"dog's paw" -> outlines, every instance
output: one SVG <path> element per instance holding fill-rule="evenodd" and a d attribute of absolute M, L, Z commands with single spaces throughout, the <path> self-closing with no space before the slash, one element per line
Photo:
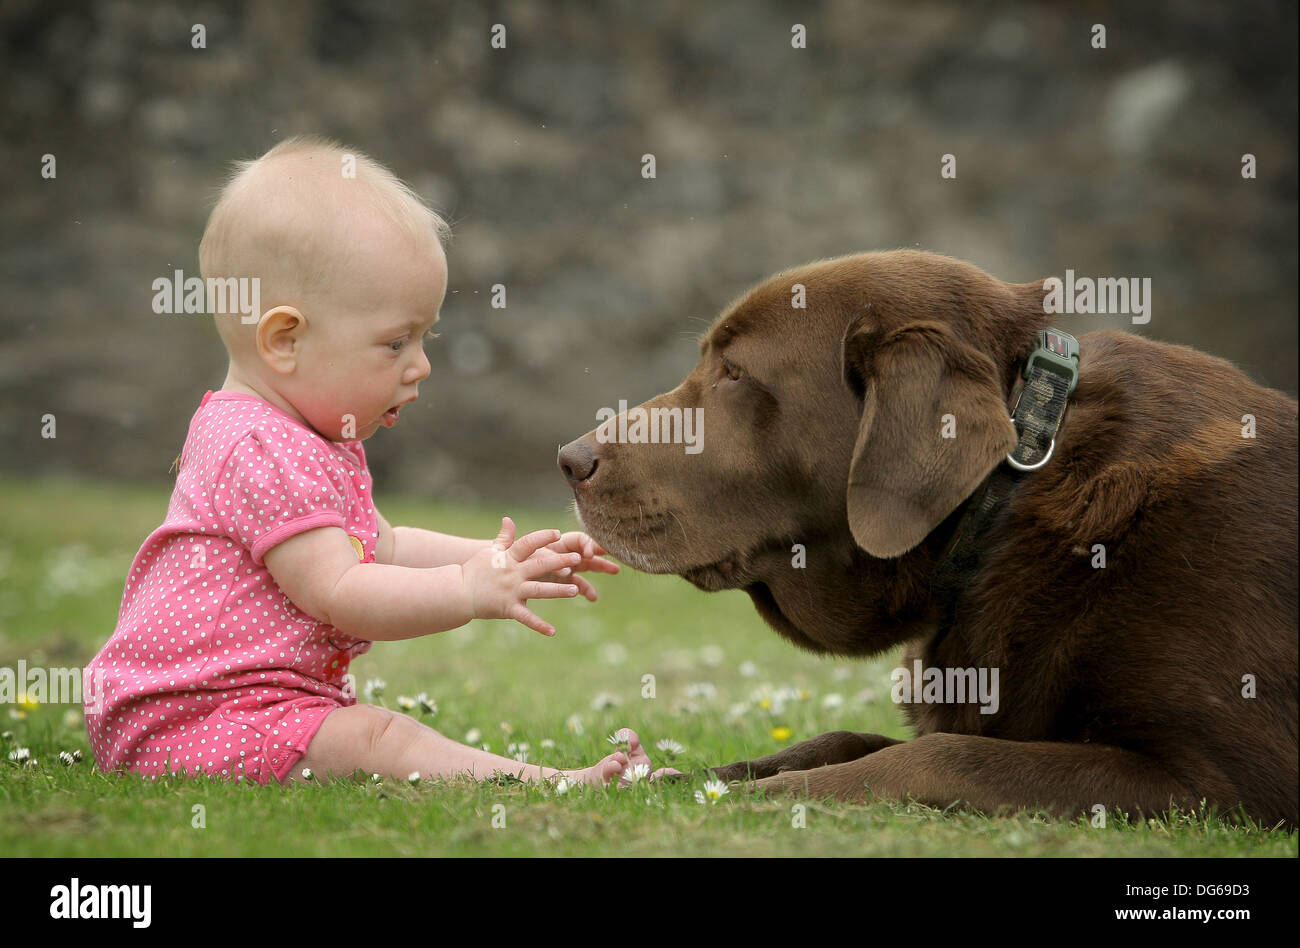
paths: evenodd
<path fill-rule="evenodd" d="M 740 761 L 732 764 L 707 768 L 704 774 L 705 779 L 715 779 L 728 783 L 752 781 L 755 776 L 749 761 Z"/>

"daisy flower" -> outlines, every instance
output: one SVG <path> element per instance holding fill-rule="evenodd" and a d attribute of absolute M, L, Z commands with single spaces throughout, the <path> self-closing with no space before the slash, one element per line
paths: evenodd
<path fill-rule="evenodd" d="M 437 715 L 438 707 L 435 701 L 429 698 L 426 693 L 422 692 L 416 696 L 416 700 L 422 712 L 431 716 Z"/>
<path fill-rule="evenodd" d="M 416 705 L 415 699 L 405 695 L 397 696 L 396 702 L 399 708 L 405 711 L 413 711 Z"/>
<path fill-rule="evenodd" d="M 728 709 L 727 714 L 729 719 L 735 721 L 747 715 L 750 709 L 750 705 L 743 702 L 733 703 Z"/>
<path fill-rule="evenodd" d="M 683 749 L 682 745 L 674 740 L 668 739 L 664 739 L 657 742 L 655 746 L 660 751 L 670 757 L 675 757 L 682 753 Z"/>
<path fill-rule="evenodd" d="M 624 663 L 628 657 L 628 653 L 625 647 L 617 643 L 611 643 L 601 647 L 598 654 L 601 661 L 607 664 L 614 665 L 619 665 Z"/>
<path fill-rule="evenodd" d="M 481 740 L 482 736 L 481 730 L 477 728 L 471 728 L 464 736 L 463 740 L 465 744 L 470 745 L 478 744 Z"/>
<path fill-rule="evenodd" d="M 585 729 L 580 715 L 574 714 L 567 718 L 565 726 L 567 731 L 579 736 L 585 733 Z"/>
<path fill-rule="evenodd" d="M 824 709 L 833 710 L 839 709 L 843 704 L 843 698 L 841 694 L 837 693 L 831 693 L 824 696 L 820 704 Z"/>
<path fill-rule="evenodd" d="M 628 728 L 622 728 L 606 738 L 607 742 L 625 753 L 630 753 L 630 738 Z"/>
<path fill-rule="evenodd" d="M 594 697 L 591 704 L 591 710 L 598 711 L 620 706 L 623 701 L 618 696 L 607 692 L 601 692 Z"/>
<path fill-rule="evenodd" d="M 20 747 L 8 753 L 8 760 L 22 763 L 30 758 L 30 749 L 26 747 Z"/>
<path fill-rule="evenodd" d="M 376 698 L 381 697 L 386 687 L 386 682 L 381 679 L 368 679 L 363 689 L 363 695 L 369 700 Z"/>
<path fill-rule="evenodd" d="M 630 784 L 635 784 L 649 777 L 651 771 L 648 764 L 640 763 L 629 769 L 625 769 L 620 776 L 622 779 Z"/>
<path fill-rule="evenodd" d="M 747 678 L 752 678 L 757 676 L 758 672 L 758 667 L 751 661 L 744 661 L 739 667 L 738 671 L 741 676 Z"/>
<path fill-rule="evenodd" d="M 715 685 L 710 682 L 695 682 L 687 685 L 685 694 L 689 698 L 702 698 L 709 701 L 717 695 L 717 689 Z"/>
<path fill-rule="evenodd" d="M 703 791 L 695 790 L 695 797 L 698 803 L 702 804 L 707 803 L 715 805 L 721 797 L 729 792 L 728 786 L 725 782 L 718 780 L 710 780 L 705 783 Z"/>
<path fill-rule="evenodd" d="M 420 779 L 420 775 L 419 771 L 415 771 L 408 775 L 407 779 L 410 784 L 414 785 L 419 783 Z"/>

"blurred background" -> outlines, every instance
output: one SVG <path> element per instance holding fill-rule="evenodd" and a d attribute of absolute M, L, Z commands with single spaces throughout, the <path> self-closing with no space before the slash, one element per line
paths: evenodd
<path fill-rule="evenodd" d="M 965 258 L 1008 282 L 1062 274 L 1151 277 L 1152 321 L 1137 328 L 1125 317 L 1069 316 L 1072 332 L 1118 327 L 1228 357 L 1258 381 L 1295 395 L 1297 384 L 1296 5 L 1292 2 L 1006 4 L 917 2 L 468 2 L 84 3 L 2 0 L 0 283 L 0 471 L 22 476 L 60 474 L 168 488 L 170 467 L 204 391 L 222 385 L 227 364 L 210 317 L 155 315 L 152 282 L 179 269 L 198 276 L 197 247 L 211 203 L 231 160 L 256 156 L 284 137 L 313 132 L 337 138 L 383 161 L 452 221 L 449 292 L 420 400 L 366 444 L 377 489 L 453 503 L 565 505 L 571 496 L 555 467 L 555 448 L 595 426 L 597 409 L 670 390 L 696 361 L 695 337 L 728 302 L 769 273 L 824 256 L 911 246 Z M 941 155 L 956 156 L 957 178 L 940 177 Z M 507 286 L 507 308 L 489 306 L 495 283 Z M 41 438 L 43 414 L 57 417 L 57 438 Z M 1256 178 L 1242 178 L 1242 155 L 1255 155 Z M 642 155 L 655 155 L 656 178 L 642 177 Z M 491 47 L 493 24 L 505 26 L 505 49 Z M 44 155 L 55 155 L 57 177 L 41 177 Z M 794 24 L 806 27 L 806 48 L 793 48 Z M 1105 25 L 1105 49 L 1094 48 L 1093 24 Z"/>

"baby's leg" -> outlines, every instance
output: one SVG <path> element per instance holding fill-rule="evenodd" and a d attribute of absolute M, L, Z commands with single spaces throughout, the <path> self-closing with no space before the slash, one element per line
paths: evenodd
<path fill-rule="evenodd" d="M 313 738 L 304 757 L 292 769 L 288 777 L 298 779 L 304 767 L 311 769 L 313 777 L 351 776 L 355 770 L 401 780 L 418 771 L 421 777 L 448 777 L 467 773 L 479 781 L 499 771 L 527 780 L 565 776 L 571 780 L 601 784 L 618 776 L 629 762 L 628 755 L 618 752 L 585 769 L 565 771 L 522 763 L 456 742 L 413 718 L 375 705 L 358 704 L 330 711 Z M 646 755 L 630 731 L 632 763 L 642 762 Z"/>

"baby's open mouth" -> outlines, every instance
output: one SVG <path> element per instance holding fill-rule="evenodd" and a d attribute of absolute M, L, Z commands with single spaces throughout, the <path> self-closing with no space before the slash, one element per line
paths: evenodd
<path fill-rule="evenodd" d="M 386 411 L 382 417 L 383 425 L 390 428 L 397 423 L 399 419 L 400 405 L 395 405 Z"/>

